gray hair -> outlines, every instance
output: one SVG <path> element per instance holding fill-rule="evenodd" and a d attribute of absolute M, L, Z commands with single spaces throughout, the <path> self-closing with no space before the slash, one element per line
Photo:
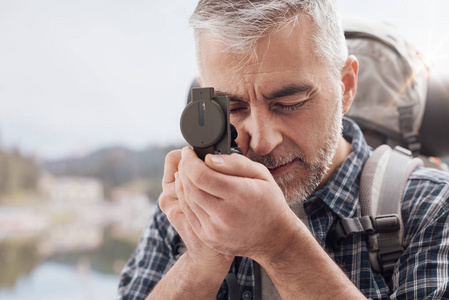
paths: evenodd
<path fill-rule="evenodd" d="M 313 40 L 315 44 L 315 52 L 332 68 L 334 75 L 339 76 L 348 56 L 348 52 L 339 15 L 337 11 L 337 0 L 200 0 L 190 20 L 190 25 L 194 28 L 197 51 L 197 55 L 200 56 L 199 47 L 200 33 L 207 32 L 208 36 L 227 46 L 231 51 L 250 54 L 254 49 L 259 39 L 269 34 L 272 30 L 283 27 L 297 20 L 299 14 L 304 13 L 313 21 L 314 29 Z"/>

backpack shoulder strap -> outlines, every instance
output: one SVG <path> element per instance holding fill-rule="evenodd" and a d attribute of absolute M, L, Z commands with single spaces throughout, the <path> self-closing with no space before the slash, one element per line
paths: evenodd
<path fill-rule="evenodd" d="M 370 255 L 370 260 L 374 270 L 381 273 L 385 276 L 391 276 L 394 267 L 397 261 L 402 254 L 403 250 L 402 244 L 403 236 L 403 224 L 401 214 L 401 206 L 405 191 L 407 181 L 412 171 L 423 164 L 420 159 L 412 159 L 410 151 L 398 146 L 393 149 L 386 145 L 382 145 L 376 149 L 366 163 L 362 172 L 360 185 L 359 198 L 362 211 L 362 215 L 366 215 L 371 216 L 375 233 L 370 235 L 368 244 Z"/>
<path fill-rule="evenodd" d="M 399 147 L 392 149 L 386 145 L 380 145 L 373 153 L 366 163 L 363 169 L 360 183 L 359 200 L 363 216 L 339 220 L 327 239 L 335 246 L 349 235 L 356 234 L 369 234 L 368 247 L 372 268 L 382 274 L 385 278 L 389 278 L 398 259 L 402 254 L 403 250 L 402 246 L 403 226 L 401 215 L 401 205 L 407 181 L 412 171 L 423 163 L 420 159 L 412 158 L 409 150 Z"/>

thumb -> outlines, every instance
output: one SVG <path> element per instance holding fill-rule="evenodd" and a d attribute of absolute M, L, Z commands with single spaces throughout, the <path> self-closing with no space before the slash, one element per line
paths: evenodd
<path fill-rule="evenodd" d="M 205 158 L 205 162 L 208 167 L 214 170 L 223 174 L 241 177 L 268 180 L 272 179 L 271 174 L 265 166 L 257 162 L 255 162 L 244 156 L 239 154 L 226 155 L 208 154 Z"/>

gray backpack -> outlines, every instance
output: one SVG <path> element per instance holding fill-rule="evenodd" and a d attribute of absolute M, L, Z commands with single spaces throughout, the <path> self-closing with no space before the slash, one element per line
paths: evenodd
<path fill-rule="evenodd" d="M 347 115 L 360 126 L 369 145 L 376 148 L 364 166 L 360 181 L 359 201 L 361 208 L 361 215 L 353 218 L 339 220 L 328 235 L 328 243 L 336 249 L 347 236 L 355 234 L 368 234 L 368 247 L 372 269 L 382 274 L 387 281 L 391 278 L 394 267 L 403 252 L 403 224 L 401 216 L 401 205 L 409 175 L 425 161 L 427 165 L 442 169 L 444 165 L 431 164 L 427 157 L 413 158 L 420 155 L 422 148 L 420 136 L 420 130 L 428 97 L 428 71 L 418 52 L 413 49 L 401 35 L 388 25 L 380 22 L 345 18 L 344 24 L 349 54 L 353 54 L 358 58 L 360 66 L 358 81 L 358 90 L 352 106 Z"/>
<path fill-rule="evenodd" d="M 377 21 L 353 18 L 344 18 L 343 21 L 349 54 L 354 54 L 359 62 L 358 89 L 353 103 L 346 115 L 355 121 L 360 126 L 369 145 L 374 148 L 386 143 L 392 147 L 399 145 L 412 151 L 414 156 L 420 155 L 426 166 L 439 167 L 429 163 L 429 157 L 449 157 L 449 76 L 432 76 L 419 53 L 390 25 Z"/>
<path fill-rule="evenodd" d="M 363 19 L 349 18 L 344 18 L 343 21 L 349 54 L 354 54 L 359 62 L 358 89 L 353 104 L 346 115 L 355 121 L 361 128 L 369 145 L 387 144 L 391 146 L 400 145 L 416 154 L 420 153 L 421 145 L 419 139 L 419 130 L 423 117 L 426 103 L 428 82 L 428 70 L 418 52 L 393 28 L 385 23 Z"/>

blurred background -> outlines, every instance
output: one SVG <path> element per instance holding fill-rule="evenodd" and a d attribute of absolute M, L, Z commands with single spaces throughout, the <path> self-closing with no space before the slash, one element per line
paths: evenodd
<path fill-rule="evenodd" d="M 196 4 L 194 0 L 157 1 L 153 0 L 0 0 L 0 299 L 110 299 L 115 297 L 119 273 L 138 242 L 139 236 L 154 208 L 160 192 L 164 158 L 167 152 L 185 145 L 178 127 L 190 83 L 197 75 L 192 31 L 188 27 L 188 19 Z M 447 76 L 449 71 L 449 2 L 433 0 L 424 2 L 416 0 L 340 0 L 341 13 L 388 21 L 395 26 L 421 51 L 431 68 L 432 76 Z"/>

